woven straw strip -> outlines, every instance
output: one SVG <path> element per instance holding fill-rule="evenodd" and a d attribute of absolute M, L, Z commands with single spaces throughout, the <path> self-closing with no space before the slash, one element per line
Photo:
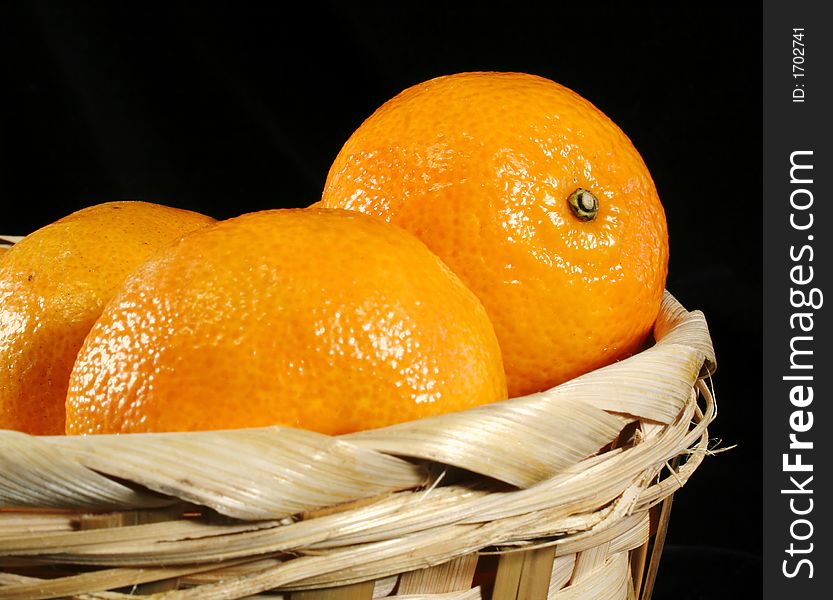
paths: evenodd
<path fill-rule="evenodd" d="M 51 446 L 46 438 L 39 438 L 8 430 L 0 430 L 0 508 L 32 507 L 37 508 L 93 508 L 102 510 L 124 508 L 148 508 L 171 503 L 170 499 L 135 490 L 112 480 L 63 455 L 61 451 Z"/>
<path fill-rule="evenodd" d="M 620 600 L 626 597 L 627 591 L 628 569 L 627 554 L 620 553 L 607 560 L 602 566 L 594 571 L 580 582 L 560 590 L 550 595 L 550 599 L 557 600 L 585 600 L 590 597 L 596 600 Z"/>
<path fill-rule="evenodd" d="M 212 508 L 225 515 L 245 519 L 279 518 L 308 510 L 373 496 L 394 490 L 418 487 L 427 482 L 427 474 L 423 466 L 352 445 L 339 439 L 312 432 L 282 427 L 258 429 L 168 434 L 113 435 L 45 438 L 54 452 L 101 473 L 131 481 L 163 494 Z"/>
<path fill-rule="evenodd" d="M 677 344 L 694 348 L 704 359 L 703 368 L 698 376 L 703 377 L 713 374 L 716 369 L 717 364 L 715 355 L 704 314 L 700 311 L 687 311 L 670 293 L 666 292 L 663 297 L 660 311 L 654 327 L 654 338 L 665 340 L 665 344 Z"/>
<path fill-rule="evenodd" d="M 576 554 L 568 554 L 561 556 L 556 556 L 554 562 L 550 580 L 548 597 L 553 598 L 555 593 L 567 585 L 572 576 L 576 560 Z"/>
<path fill-rule="evenodd" d="M 544 480 L 595 453 L 617 435 L 627 421 L 581 401 L 541 393 L 497 403 L 480 406 L 461 413 L 453 413 L 345 436 L 350 441 L 360 446 L 391 454 L 452 465 L 520 487 L 527 487 Z"/>

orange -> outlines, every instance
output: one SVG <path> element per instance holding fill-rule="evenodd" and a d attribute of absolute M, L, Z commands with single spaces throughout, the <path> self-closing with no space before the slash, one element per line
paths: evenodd
<path fill-rule="evenodd" d="M 383 105 L 354 132 L 331 165 L 320 206 L 350 209 L 381 217 L 416 234 L 479 296 L 493 322 L 503 353 L 510 395 L 518 395 L 544 389 L 632 353 L 644 342 L 658 313 L 667 270 L 668 246 L 665 217 L 654 183 L 640 155 L 623 132 L 590 102 L 553 81 L 522 73 L 465 73 L 433 79 L 408 89 Z"/>
<path fill-rule="evenodd" d="M 299 209 L 256 212 L 195 232 L 162 251 L 131 275 L 89 334 L 72 373 L 67 400 L 67 433 L 209 430 L 278 424 L 333 434 L 372 428 L 506 398 L 506 387 L 498 343 L 483 306 L 449 269 L 415 237 L 378 219 L 346 211 Z"/>
<path fill-rule="evenodd" d="M 128 274 L 158 248 L 183 234 L 214 221 L 210 217 L 187 211 L 141 202 L 113 202 L 85 208 L 32 233 L 5 254 L 0 262 L 0 422 L 0 429 L 14 429 L 33 434 L 62 434 L 65 428 L 64 405 L 70 371 L 84 339 L 106 303 Z"/>

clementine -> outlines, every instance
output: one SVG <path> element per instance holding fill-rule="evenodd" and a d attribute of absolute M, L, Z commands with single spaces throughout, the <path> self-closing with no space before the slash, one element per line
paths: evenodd
<path fill-rule="evenodd" d="M 62 434 L 65 428 L 64 407 L 70 371 L 84 339 L 107 301 L 129 273 L 159 247 L 188 232 L 212 222 L 211 218 L 200 214 L 143 202 L 112 202 L 86 208 L 61 219 L 29 235 L 4 254 L 0 266 L 0 421 L 0 429 L 14 429 L 33 434 Z"/>
<path fill-rule="evenodd" d="M 85 433 L 204 430 L 280 424 L 334 434 L 372 428 L 506 398 L 505 380 L 497 338 L 481 303 L 444 264 L 415 237 L 380 220 L 352 212 L 335 210 L 295 209 L 250 213 L 192 233 L 154 256 L 128 278 L 87 337 L 71 376 L 67 400 L 67 433 Z"/>
<path fill-rule="evenodd" d="M 481 72 L 440 77 L 409 88 L 380 107 L 348 139 L 330 168 L 320 206 L 346 208 L 381 217 L 417 235 L 480 297 L 493 323 L 503 352 L 510 396 L 544 389 L 632 353 L 644 342 L 658 313 L 667 271 L 668 247 L 665 214 L 647 167 L 627 136 L 595 106 L 572 91 L 552 81 L 527 74 Z"/>

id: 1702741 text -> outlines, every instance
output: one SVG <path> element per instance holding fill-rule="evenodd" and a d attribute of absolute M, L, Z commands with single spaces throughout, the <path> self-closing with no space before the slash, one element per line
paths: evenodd
<path fill-rule="evenodd" d="M 795 82 L 792 94 L 792 101 L 795 103 L 803 103 L 805 100 L 805 86 L 804 82 L 805 72 L 804 66 L 805 60 L 804 28 L 793 28 L 792 51 L 792 74 Z"/>

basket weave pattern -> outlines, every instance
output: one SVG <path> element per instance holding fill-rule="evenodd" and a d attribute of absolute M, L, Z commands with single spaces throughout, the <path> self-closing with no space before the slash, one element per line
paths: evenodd
<path fill-rule="evenodd" d="M 386 428 L 337 437 L 280 427 L 210 432 L 78 437 L 36 437 L 0 430 L 0 598 L 125 598 L 143 594 L 173 599 L 267 597 L 367 599 L 391 595 L 404 598 L 648 599 L 651 592 L 673 493 L 687 481 L 709 451 L 707 427 L 717 411 L 706 379 L 716 366 L 704 315 L 687 311 L 667 292 L 654 331 L 655 344 L 637 355 L 539 394 Z"/>

